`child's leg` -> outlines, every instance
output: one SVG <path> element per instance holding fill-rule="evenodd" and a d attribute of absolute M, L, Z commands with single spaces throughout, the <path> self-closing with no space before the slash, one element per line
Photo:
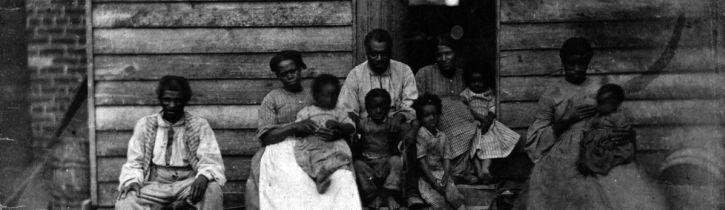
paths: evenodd
<path fill-rule="evenodd" d="M 463 196 L 458 190 L 452 179 L 448 181 L 448 185 L 446 185 L 445 191 L 445 197 L 447 202 L 455 209 L 465 209 L 465 200 Z"/>

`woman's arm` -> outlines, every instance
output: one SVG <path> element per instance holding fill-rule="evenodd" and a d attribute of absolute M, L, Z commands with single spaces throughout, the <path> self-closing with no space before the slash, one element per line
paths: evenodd
<path fill-rule="evenodd" d="M 311 134 L 315 127 L 315 123 L 310 120 L 304 120 L 298 122 L 289 124 L 284 126 L 272 129 L 263 134 L 260 138 L 262 142 L 262 146 L 265 146 L 278 143 L 282 141 L 286 138 L 290 136 L 305 136 Z"/>

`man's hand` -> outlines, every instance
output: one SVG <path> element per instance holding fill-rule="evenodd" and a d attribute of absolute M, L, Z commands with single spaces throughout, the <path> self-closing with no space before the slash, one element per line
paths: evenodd
<path fill-rule="evenodd" d="M 122 188 L 117 197 L 117 200 L 121 200 L 126 198 L 127 194 L 132 191 L 134 191 L 135 195 L 138 196 L 139 196 L 140 191 L 141 187 L 137 182 L 133 182 L 128 185 Z"/>
<path fill-rule="evenodd" d="M 308 120 L 303 120 L 292 124 L 292 130 L 293 128 L 295 134 L 303 135 L 310 134 L 314 132 L 317 126 L 312 120 L 306 119 Z"/>
<path fill-rule="evenodd" d="M 207 186 L 209 180 L 203 175 L 199 175 L 201 176 L 197 176 L 196 180 L 194 181 L 190 187 L 189 196 L 190 199 L 192 203 L 196 203 L 200 201 L 203 197 L 206 190 Z"/>

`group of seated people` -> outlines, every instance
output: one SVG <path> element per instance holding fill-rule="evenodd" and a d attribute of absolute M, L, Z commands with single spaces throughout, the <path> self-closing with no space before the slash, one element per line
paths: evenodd
<path fill-rule="evenodd" d="M 367 60 L 350 71 L 342 85 L 334 75 L 322 74 L 315 77 L 311 87 L 302 87 L 300 72 L 307 68 L 299 52 L 288 50 L 277 53 L 270 61 L 270 67 L 283 86 L 268 93 L 259 106 L 257 138 L 263 146 L 252 159 L 251 174 L 246 184 L 245 203 L 248 209 L 396 209 L 404 208 L 467 209 L 464 199 L 456 184 L 488 184 L 495 180 L 491 167 L 492 160 L 504 158 L 511 154 L 521 138 L 518 134 L 496 119 L 496 99 L 492 84 L 486 82 L 486 71 L 493 70 L 485 66 L 457 67 L 456 48 L 452 41 L 444 38 L 436 40 L 436 63 L 421 69 L 415 74 L 406 64 L 390 59 L 393 41 L 386 31 L 377 29 L 367 33 L 364 41 Z M 632 163 L 635 148 L 632 132 L 624 117 L 617 113 L 624 98 L 623 88 L 613 84 L 601 85 L 586 78 L 585 72 L 592 48 L 580 38 L 569 39 L 561 49 L 566 81 L 547 90 L 539 103 L 539 109 L 532 111 L 536 118 L 525 139 L 525 150 L 536 163 L 527 187 L 516 207 L 523 209 L 552 209 L 590 207 L 640 206 L 656 199 L 649 195 L 646 199 L 623 204 L 592 195 L 610 194 L 623 191 L 614 187 L 605 192 L 587 188 L 602 182 L 591 177 L 610 175 L 616 166 Z M 221 155 L 212 130 L 206 120 L 183 110 L 191 96 L 191 89 L 184 77 L 166 76 L 161 79 L 157 90 L 162 112 L 140 119 L 129 142 L 128 159 L 121 171 L 117 209 L 175 208 L 222 209 L 221 187 L 226 182 Z M 632 182 L 630 176 L 639 176 L 634 168 L 628 168 L 615 177 L 613 186 Z M 641 187 L 640 194 L 650 188 Z"/>

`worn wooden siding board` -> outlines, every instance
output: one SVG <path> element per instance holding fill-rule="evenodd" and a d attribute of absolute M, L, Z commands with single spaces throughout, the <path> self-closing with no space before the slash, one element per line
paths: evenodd
<path fill-rule="evenodd" d="M 95 79 L 99 81 L 112 80 L 156 80 L 165 75 L 170 74 L 184 76 L 191 79 L 214 79 L 218 78 L 231 79 L 276 78 L 269 68 L 269 61 L 274 53 L 254 53 L 250 54 L 207 54 L 185 55 L 98 55 L 94 57 Z M 303 77 L 311 77 L 323 73 L 330 74 L 344 78 L 352 67 L 352 54 L 348 52 L 308 52 L 301 55 L 308 67 L 303 73 Z"/>
<path fill-rule="evenodd" d="M 242 79 L 238 80 L 190 80 L 190 85 L 193 91 L 193 96 L 188 104 L 195 105 L 228 105 L 232 104 L 241 105 L 255 105 L 260 104 L 266 94 L 273 89 L 278 88 L 282 86 L 278 80 L 274 79 Z M 153 81 L 103 81 L 97 83 L 95 96 L 97 99 L 97 105 L 101 106 L 124 105 L 158 105 L 157 94 L 153 91 L 159 82 Z M 302 85 L 306 87 L 311 87 L 313 78 L 302 79 Z M 344 82 L 341 78 L 340 85 Z"/>
<path fill-rule="evenodd" d="M 707 148 L 708 147 L 718 146 L 724 137 L 725 126 L 719 125 L 669 126 L 664 125 L 634 126 L 637 136 L 637 145 L 639 150 L 656 151 L 667 151 L 690 146 L 703 147 Z M 513 129 L 522 136 L 526 136 L 527 130 L 526 128 L 517 128 Z"/>
<path fill-rule="evenodd" d="M 260 142 L 256 139 L 256 129 L 215 129 L 214 131 L 218 145 L 223 155 L 253 155 L 261 146 Z M 129 140 L 132 135 L 132 130 L 126 131 L 101 131 L 97 132 L 97 142 L 98 146 L 96 152 L 97 156 L 117 156 L 122 157 L 126 155 Z"/>
<path fill-rule="evenodd" d="M 232 181 L 227 183 L 221 188 L 224 193 L 224 203 L 225 209 L 229 207 L 235 207 L 243 205 L 243 196 L 245 181 Z M 112 207 L 116 202 L 115 198 L 116 194 L 117 182 L 106 182 L 102 183 L 99 183 L 98 193 L 99 197 L 99 201 L 98 205 L 105 207 Z"/>
<path fill-rule="evenodd" d="M 725 75 L 717 73 L 670 73 L 666 74 L 648 74 L 602 75 L 590 76 L 590 78 L 602 79 L 608 83 L 615 83 L 623 86 L 629 100 L 643 100 L 647 99 L 651 100 L 666 99 L 714 99 L 725 97 Z M 500 78 L 501 86 L 500 96 L 502 101 L 537 101 L 542 94 L 549 85 L 566 81 L 561 77 L 540 77 L 504 77 Z M 637 85 L 646 83 L 643 89 L 632 92 L 632 85 Z"/>
<path fill-rule="evenodd" d="M 202 105 L 198 106 L 188 106 L 186 110 L 196 115 L 206 119 L 210 124 L 213 129 L 249 129 L 257 127 L 257 115 L 258 106 L 254 105 Z M 132 130 L 136 122 L 143 117 L 149 115 L 156 113 L 160 111 L 160 107 L 154 106 L 98 106 L 95 111 L 97 117 L 96 122 L 96 129 L 99 131 L 128 130 Z"/>
<path fill-rule="evenodd" d="M 589 66 L 591 74 L 628 73 L 643 73 L 653 64 L 662 52 L 664 46 L 653 49 L 597 49 Z M 555 73 L 561 73 L 561 63 L 558 49 L 545 50 L 507 51 L 500 52 L 500 76 L 545 76 Z M 714 49 L 710 47 L 703 47 L 689 48 L 681 47 L 675 50 L 675 54 L 666 67 L 660 71 L 668 73 L 672 72 L 683 73 L 691 73 L 708 71 L 712 72 L 717 62 L 714 55 Z"/>
<path fill-rule="evenodd" d="M 619 21 L 597 22 L 574 22 L 523 24 L 502 24 L 500 29 L 499 46 L 501 50 L 546 49 L 552 49 L 559 48 L 566 39 L 573 37 L 586 37 L 594 43 L 595 47 L 604 48 L 649 48 L 665 46 L 671 36 L 673 27 L 676 20 L 671 18 L 666 20 L 648 21 Z M 709 46 L 711 37 L 709 20 L 704 19 L 687 20 L 687 24 L 683 31 L 679 46 L 687 47 L 698 47 Z"/>
<path fill-rule="evenodd" d="M 576 1 L 556 0 L 533 1 L 529 0 L 503 0 L 500 5 L 500 22 L 505 23 L 548 22 L 575 21 L 625 20 L 658 19 L 656 18 L 676 17 L 680 11 L 689 17 L 700 17 L 708 15 L 710 0 L 688 0 L 684 1 L 662 0 L 625 0 L 621 1 L 603 0 L 580 0 Z"/>
<path fill-rule="evenodd" d="M 351 1 L 322 1 L 310 2 L 221 2 L 187 3 L 183 2 L 173 3 L 154 3 L 132 4 L 124 3 L 102 4 L 96 5 L 93 11 L 93 26 L 99 28 L 113 28 L 122 27 L 133 28 L 156 27 L 249 27 L 272 26 L 339 26 L 352 25 Z"/>
<path fill-rule="evenodd" d="M 224 156 L 223 159 L 225 167 L 225 175 L 228 181 L 244 181 L 248 177 L 250 168 L 251 156 Z M 126 157 L 98 157 L 98 182 L 109 182 L 118 181 L 122 165 L 126 162 Z"/>
<path fill-rule="evenodd" d="M 631 123 L 635 125 L 701 125 L 724 124 L 723 119 L 725 119 L 725 111 L 722 107 L 724 103 L 722 100 L 716 99 L 714 100 L 659 100 L 653 101 L 649 100 L 641 101 L 625 101 L 622 105 L 622 109 L 631 120 Z M 502 122 L 511 127 L 518 128 L 528 127 L 533 121 L 535 111 L 537 106 L 537 102 L 512 102 L 510 103 L 502 103 L 499 111 Z"/>
<path fill-rule="evenodd" d="M 351 51 L 351 26 L 341 27 L 313 27 L 265 28 L 194 28 L 172 29 L 95 29 L 93 34 L 94 44 L 94 54 L 135 54 L 176 53 L 229 53 L 252 52 L 275 52 L 281 49 L 295 49 L 301 51 Z"/>

